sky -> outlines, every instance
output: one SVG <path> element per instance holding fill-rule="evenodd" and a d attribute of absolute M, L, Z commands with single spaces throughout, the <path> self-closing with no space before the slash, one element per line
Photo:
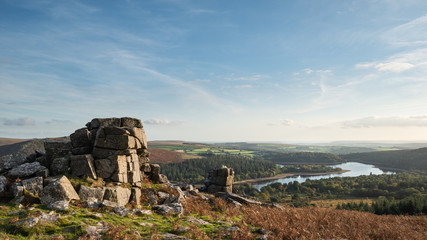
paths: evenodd
<path fill-rule="evenodd" d="M 96 117 L 134 117 L 142 120 L 149 140 L 179 140 L 212 142 L 237 141 L 313 142 L 347 140 L 368 140 L 427 141 L 427 0 L 342 0 L 248 1 L 132 0 L 122 1 L 0 0 L 0 137 L 17 138 L 37 138 L 67 136 Z"/>

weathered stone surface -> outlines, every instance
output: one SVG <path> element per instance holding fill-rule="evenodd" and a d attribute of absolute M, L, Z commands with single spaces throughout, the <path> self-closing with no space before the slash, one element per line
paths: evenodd
<path fill-rule="evenodd" d="M 236 194 L 228 192 L 219 192 L 215 194 L 216 197 L 220 197 L 226 200 L 230 199 L 234 201 L 238 202 L 242 204 L 248 205 L 249 204 L 256 205 L 260 205 L 263 203 L 254 200 L 248 199 Z"/>
<path fill-rule="evenodd" d="M 166 204 L 153 206 L 152 209 L 156 211 L 158 213 L 163 215 L 168 214 L 182 214 L 184 211 L 183 207 L 181 203 L 174 203 L 170 204 Z"/>
<path fill-rule="evenodd" d="M 129 131 L 125 129 L 120 127 L 107 126 L 102 128 L 104 132 L 105 135 L 130 135 L 130 133 Z"/>
<path fill-rule="evenodd" d="M 27 162 L 28 160 L 25 158 L 15 158 L 11 155 L 6 155 L 4 156 L 0 156 L 0 173 L 18 166 Z"/>
<path fill-rule="evenodd" d="M 37 172 L 42 171 L 46 169 L 46 167 L 42 166 L 41 166 L 39 162 L 35 162 L 31 163 L 25 163 L 16 167 L 13 168 L 7 172 L 7 176 L 11 177 L 12 178 L 27 178 L 32 176 L 36 174 Z"/>
<path fill-rule="evenodd" d="M 106 126 L 113 126 L 120 127 L 121 125 L 121 119 L 119 118 L 95 118 L 90 122 L 86 124 L 87 128 L 90 130 L 95 129 L 93 128 L 98 128 Z"/>
<path fill-rule="evenodd" d="M 134 188 L 136 187 L 132 188 L 131 189 L 131 194 L 130 201 L 132 201 L 138 205 L 140 205 L 141 201 L 141 199 L 142 193 L 140 188 Z"/>
<path fill-rule="evenodd" d="M 94 160 L 91 154 L 87 154 L 85 155 L 71 155 L 70 164 L 71 172 L 73 175 L 80 176 L 86 176 L 94 179 L 98 178 L 95 171 Z"/>
<path fill-rule="evenodd" d="M 126 117 L 122 117 L 121 120 L 121 127 L 132 127 L 143 128 L 143 126 L 141 120 L 134 118 Z"/>
<path fill-rule="evenodd" d="M 86 201 L 91 198 L 93 198 L 97 200 L 98 202 L 102 202 L 105 189 L 103 188 L 95 188 L 87 187 L 83 185 L 81 185 L 79 192 L 79 194 L 80 200 L 85 201 Z"/>
<path fill-rule="evenodd" d="M 234 173 L 233 169 L 222 166 L 221 168 L 212 170 L 209 174 L 209 179 L 205 182 L 206 190 L 211 193 L 222 192 L 232 192 L 232 185 L 234 178 Z"/>
<path fill-rule="evenodd" d="M 67 178 L 68 177 L 63 176 L 63 177 L 51 182 L 45 187 L 43 189 L 40 195 L 42 204 L 49 204 L 53 202 L 65 200 L 68 201 L 72 199 L 80 200 L 79 196 L 73 187 L 71 183 Z"/>
<path fill-rule="evenodd" d="M 73 148 L 71 151 L 73 155 L 79 155 L 90 154 L 92 151 L 92 147 L 80 147 L 76 148 Z"/>
<path fill-rule="evenodd" d="M 48 141 L 44 143 L 44 145 L 46 152 L 46 156 L 45 154 L 46 160 L 46 167 L 49 168 L 51 163 L 55 158 L 59 158 L 67 156 L 71 151 L 72 148 L 71 141 Z"/>
<path fill-rule="evenodd" d="M 56 201 L 49 204 L 48 205 L 47 207 L 50 209 L 57 210 L 65 210 L 69 208 L 69 201 L 65 200 L 61 200 L 63 201 Z"/>
<path fill-rule="evenodd" d="M 129 135 L 106 135 L 105 139 L 98 136 L 97 137 L 95 143 L 95 147 L 103 148 L 106 149 L 123 150 L 135 148 L 135 138 Z"/>
<path fill-rule="evenodd" d="M 154 191 L 154 189 L 147 189 L 146 196 L 148 203 L 152 206 L 157 205 L 158 203 L 157 199 L 156 198 Z"/>
<path fill-rule="evenodd" d="M 137 153 L 138 152 L 134 149 L 117 150 L 111 149 L 107 149 L 96 147 L 94 147 L 92 154 L 95 159 L 103 159 L 107 158 L 111 156 L 120 155 L 129 155 Z"/>
<path fill-rule="evenodd" d="M 117 187 L 106 187 L 105 190 L 102 203 L 107 206 L 112 207 L 118 207 L 125 206 L 129 201 L 131 193 L 131 190 L 123 187 L 115 186 Z"/>
<path fill-rule="evenodd" d="M 24 188 L 20 182 L 15 182 L 17 183 L 13 183 L 11 187 L 12 192 L 14 197 L 16 197 L 20 195 L 22 195 L 22 194 L 24 190 Z"/>
<path fill-rule="evenodd" d="M 118 215 L 124 217 L 128 214 L 131 214 L 132 212 L 132 211 L 122 206 L 121 207 L 117 207 L 113 209 L 113 212 Z"/>
<path fill-rule="evenodd" d="M 7 191 L 6 190 L 7 180 L 7 178 L 3 176 L 0 176 L 0 193 L 3 192 Z"/>
<path fill-rule="evenodd" d="M 140 128 L 133 127 L 135 128 L 129 128 L 130 135 L 134 136 L 137 140 L 138 139 L 142 146 L 139 148 L 146 149 L 148 148 L 146 135 L 144 129 Z"/>
<path fill-rule="evenodd" d="M 40 194 L 43 188 L 43 178 L 41 177 L 34 177 L 34 178 L 23 180 L 21 181 L 23 188 L 34 195 L 36 195 Z"/>
<path fill-rule="evenodd" d="M 75 131 L 75 132 L 70 135 L 71 143 L 73 148 L 90 147 L 91 147 L 92 144 L 90 138 L 90 133 L 88 129 L 86 128 L 82 128 Z"/>
<path fill-rule="evenodd" d="M 50 174 L 53 176 L 67 174 L 69 173 L 69 159 L 68 157 L 65 157 L 61 158 L 54 158 L 50 166 Z"/>
<path fill-rule="evenodd" d="M 162 233 L 164 234 L 160 234 L 161 239 L 164 240 L 188 240 L 188 238 L 170 233 Z"/>

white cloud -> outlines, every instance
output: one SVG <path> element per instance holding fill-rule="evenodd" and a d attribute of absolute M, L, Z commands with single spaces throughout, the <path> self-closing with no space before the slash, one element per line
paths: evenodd
<path fill-rule="evenodd" d="M 399 116 L 381 117 L 372 116 L 363 118 L 345 121 L 339 123 L 340 126 L 344 128 L 362 128 L 383 127 L 427 127 L 427 116 L 415 116 L 403 117 Z"/>
<path fill-rule="evenodd" d="M 280 121 L 280 125 L 285 126 L 290 126 L 294 125 L 294 121 L 289 119 L 281 119 Z"/>
<path fill-rule="evenodd" d="M 164 119 L 147 119 L 149 120 L 144 120 L 143 123 L 148 125 L 152 125 L 169 126 L 174 125 L 174 126 L 178 125 L 183 124 L 183 121 L 172 121 Z"/>
<path fill-rule="evenodd" d="M 238 85 L 234 87 L 236 88 L 252 88 L 252 85 L 248 84 L 244 84 L 246 85 Z"/>
<path fill-rule="evenodd" d="M 415 67 L 415 65 L 409 63 L 401 62 L 390 62 L 386 63 L 379 63 L 374 67 L 380 71 L 384 71 L 397 72 L 397 73 L 402 72 Z"/>
<path fill-rule="evenodd" d="M 150 119 L 143 121 L 144 124 L 153 125 L 170 125 L 171 123 L 172 122 L 168 120 L 154 119 Z"/>
<path fill-rule="evenodd" d="M 310 74 L 314 71 L 311 69 L 307 68 L 303 70 L 306 74 Z"/>

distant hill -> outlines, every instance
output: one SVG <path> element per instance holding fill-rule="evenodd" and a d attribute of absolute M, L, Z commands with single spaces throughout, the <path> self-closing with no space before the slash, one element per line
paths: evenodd
<path fill-rule="evenodd" d="M 68 138 L 64 137 L 62 138 L 52 138 L 38 139 L 24 140 L 22 141 L 16 140 L 15 143 L 4 145 L 0 145 L 0 156 L 11 155 L 15 158 L 24 158 L 30 154 L 35 152 L 35 150 L 40 150 L 44 151 L 44 142 L 48 140 L 59 140 L 57 141 L 66 140 Z M 1 138 L 0 140 L 3 142 L 12 142 L 14 141 L 5 140 L 5 138 Z"/>
<path fill-rule="evenodd" d="M 427 170 L 427 148 L 418 148 L 420 149 L 408 150 L 389 151 L 385 151 L 362 153 L 356 153 L 341 155 L 342 158 L 348 161 L 353 161 L 367 163 L 385 167 L 397 168 L 411 170 L 409 169 L 420 170 Z"/>
<path fill-rule="evenodd" d="M 4 138 L 0 138 L 0 146 L 8 145 L 21 142 L 28 141 L 28 139 L 20 139 Z"/>

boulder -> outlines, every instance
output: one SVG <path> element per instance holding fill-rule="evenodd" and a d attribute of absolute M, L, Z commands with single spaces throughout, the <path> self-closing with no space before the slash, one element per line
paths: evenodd
<path fill-rule="evenodd" d="M 53 176 L 67 174 L 69 173 L 69 158 L 65 157 L 61 158 L 54 158 L 50 166 L 50 174 Z"/>
<path fill-rule="evenodd" d="M 120 127 L 121 125 L 121 119 L 119 118 L 96 118 L 92 120 L 88 123 L 86 125 L 89 130 L 106 126 L 113 126 Z"/>
<path fill-rule="evenodd" d="M 131 193 L 131 190 L 129 189 L 118 186 L 114 186 L 116 187 L 106 187 L 105 190 L 102 203 L 106 206 L 113 207 L 118 207 L 125 206 L 129 201 Z"/>
<path fill-rule="evenodd" d="M 224 192 L 232 192 L 232 185 L 234 178 L 234 170 L 225 166 L 220 167 L 222 168 L 214 169 L 209 172 L 209 177 L 208 179 L 205 183 L 206 189 L 209 193 Z"/>
<path fill-rule="evenodd" d="M 92 145 L 90 137 L 90 131 L 86 128 L 82 128 L 75 131 L 75 132 L 70 135 L 71 142 L 73 149 L 76 148 L 89 147 L 89 150 Z"/>
<path fill-rule="evenodd" d="M 142 193 L 140 188 L 133 187 L 132 189 L 131 187 L 131 194 L 130 201 L 133 201 L 135 204 L 140 205 L 141 201 L 141 199 Z"/>
<path fill-rule="evenodd" d="M 141 120 L 134 118 L 126 117 L 122 117 L 121 120 L 121 127 L 130 127 L 143 128 L 143 126 Z"/>
<path fill-rule="evenodd" d="M 81 185 L 79 192 L 79 194 L 80 200 L 85 201 L 86 201 L 92 198 L 92 199 L 96 199 L 98 202 L 102 202 L 105 189 L 103 188 L 95 188 L 87 187 L 83 185 Z"/>
<path fill-rule="evenodd" d="M 48 205 L 47 207 L 50 209 L 55 210 L 65 210 L 69 208 L 69 201 L 65 200 L 60 200 L 62 201 L 56 201 L 49 204 Z"/>
<path fill-rule="evenodd" d="M 13 183 L 11 187 L 12 192 L 14 197 L 18 197 L 20 194 L 21 196 L 24 190 L 24 188 L 20 182 L 15 182 L 17 183 Z"/>
<path fill-rule="evenodd" d="M 71 142 L 69 141 L 45 141 L 44 145 L 46 152 L 46 156 L 45 154 L 46 160 L 46 167 L 49 168 L 51 163 L 55 158 L 59 158 L 68 156 L 71 151 L 72 147 Z"/>
<path fill-rule="evenodd" d="M 26 163 L 28 160 L 25 158 L 16 158 L 12 156 L 11 154 L 9 155 L 0 156 L 0 173 L 5 172 L 3 171 L 9 170 L 22 164 Z"/>
<path fill-rule="evenodd" d="M 135 128 L 129 128 L 130 135 L 136 138 L 140 142 L 141 146 L 140 148 L 145 149 L 149 148 L 148 147 L 146 135 L 144 129 L 140 128 L 139 128 L 133 127 Z"/>
<path fill-rule="evenodd" d="M 136 144 L 136 139 L 133 137 L 129 135 L 106 135 L 105 138 L 99 137 L 99 135 L 98 135 L 95 141 L 95 147 L 104 148 L 104 149 L 123 150 L 135 148 Z"/>
<path fill-rule="evenodd" d="M 169 204 L 166 204 L 153 206 L 152 209 L 156 211 L 158 213 L 163 215 L 170 214 L 182 214 L 184 211 L 183 207 L 181 203 L 173 203 Z"/>
<path fill-rule="evenodd" d="M 107 179 L 107 178 L 111 178 L 113 181 L 127 183 L 128 181 L 128 174 L 127 176 L 128 170 L 127 172 L 128 166 L 127 159 L 126 155 L 114 155 L 116 156 L 111 156 L 105 159 L 101 159 L 95 160 L 96 170 L 96 172 L 99 177 Z"/>
<path fill-rule="evenodd" d="M 16 167 L 13 168 L 7 172 L 7 176 L 8 176 L 12 178 L 27 178 L 36 175 L 38 172 L 46 170 L 47 168 L 39 164 L 41 163 L 38 162 L 35 162 L 31 163 L 25 163 Z"/>
<path fill-rule="evenodd" d="M 34 195 L 39 195 L 41 192 L 43 188 L 43 178 L 41 177 L 34 177 L 34 178 L 23 180 L 21 181 L 23 188 L 29 192 Z"/>
<path fill-rule="evenodd" d="M 118 150 L 101 148 L 97 147 L 94 147 L 92 153 L 94 159 L 104 159 L 112 156 L 119 155 L 127 155 L 136 154 L 138 150 L 132 149 Z"/>
<path fill-rule="evenodd" d="M 0 176 L 0 193 L 3 192 L 7 191 L 6 190 L 7 182 L 8 182 L 6 177 L 2 176 Z"/>
<path fill-rule="evenodd" d="M 68 201 L 73 199 L 80 200 L 79 196 L 66 176 L 62 176 L 62 177 L 49 183 L 46 187 L 44 187 L 40 195 L 41 199 L 41 203 L 45 204 L 49 204 L 57 201 L 61 201 L 63 200 Z"/>
<path fill-rule="evenodd" d="M 87 154 L 85 155 L 71 155 L 70 162 L 71 173 L 76 176 L 86 176 L 94 179 L 98 178 L 95 171 L 94 160 L 91 154 Z"/>

